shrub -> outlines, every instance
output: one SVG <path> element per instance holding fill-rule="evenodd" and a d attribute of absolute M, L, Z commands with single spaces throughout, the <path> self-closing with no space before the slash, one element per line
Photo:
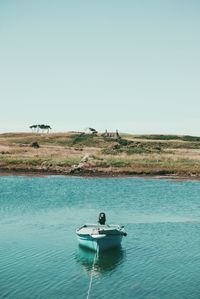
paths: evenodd
<path fill-rule="evenodd" d="M 129 141 L 125 139 L 119 138 L 118 140 L 119 144 L 123 146 L 127 146 L 130 142 Z"/>

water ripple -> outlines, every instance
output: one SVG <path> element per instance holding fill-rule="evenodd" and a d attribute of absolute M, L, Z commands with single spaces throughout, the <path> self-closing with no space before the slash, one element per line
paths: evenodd
<path fill-rule="evenodd" d="M 86 222 L 96 222 L 99 210 L 105 211 L 109 222 L 124 224 L 128 233 L 119 250 L 108 252 L 100 256 L 94 267 L 94 276 L 90 298 L 107 299 L 113 298 L 117 299 L 138 298 L 174 299 L 185 298 L 198 299 L 200 292 L 199 282 L 200 270 L 199 236 L 200 220 L 199 197 L 200 183 L 186 182 L 182 183 L 167 181 L 136 179 L 88 179 L 57 177 L 40 178 L 12 177 L 0 178 L 0 298 L 18 299 L 25 298 L 31 299 L 40 298 L 60 299 L 64 298 L 81 299 L 86 297 L 94 254 L 78 247 L 75 232 L 76 227 Z"/>

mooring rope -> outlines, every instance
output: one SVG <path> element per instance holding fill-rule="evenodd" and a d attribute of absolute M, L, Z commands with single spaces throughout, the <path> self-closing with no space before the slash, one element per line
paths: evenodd
<path fill-rule="evenodd" d="M 95 253 L 93 262 L 91 272 L 90 281 L 88 290 L 86 299 L 89 299 L 91 288 L 92 287 L 93 275 L 94 269 L 96 258 L 98 255 L 98 247 L 97 250 Z"/>

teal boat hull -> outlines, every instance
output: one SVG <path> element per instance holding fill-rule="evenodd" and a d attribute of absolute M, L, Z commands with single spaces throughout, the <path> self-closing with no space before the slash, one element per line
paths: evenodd
<path fill-rule="evenodd" d="M 124 236 L 120 235 L 108 235 L 104 237 L 100 238 L 94 238 L 90 235 L 79 235 L 77 234 L 78 241 L 80 245 L 86 248 L 90 249 L 94 251 L 103 251 L 112 248 L 117 247 L 121 245 L 122 237 Z"/>

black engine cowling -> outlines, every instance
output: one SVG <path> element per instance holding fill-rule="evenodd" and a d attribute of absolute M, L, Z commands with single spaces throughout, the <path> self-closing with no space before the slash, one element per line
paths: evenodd
<path fill-rule="evenodd" d="M 101 212 L 99 215 L 99 222 L 101 225 L 105 225 L 106 220 L 106 216 L 105 213 Z"/>

